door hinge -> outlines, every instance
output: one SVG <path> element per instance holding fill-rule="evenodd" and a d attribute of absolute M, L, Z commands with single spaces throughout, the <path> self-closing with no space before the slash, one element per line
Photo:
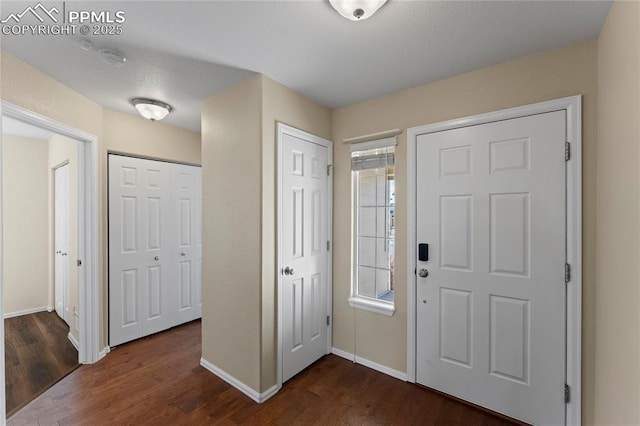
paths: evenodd
<path fill-rule="evenodd" d="M 77 265 L 78 267 L 82 266 L 82 262 L 79 258 L 77 261 Z"/>
<path fill-rule="evenodd" d="M 565 403 L 569 403 L 570 401 L 570 386 L 567 384 L 565 384 L 564 394 L 565 402 Z"/>
<path fill-rule="evenodd" d="M 566 263 L 565 264 L 565 283 L 568 283 L 571 279 L 571 268 L 570 264 Z"/>
<path fill-rule="evenodd" d="M 569 161 L 571 157 L 571 147 L 570 142 L 565 142 L 565 161 Z"/>
<path fill-rule="evenodd" d="M 327 176 L 330 176 L 330 172 L 332 167 L 334 166 L 330 164 L 328 165 L 327 166 Z"/>
<path fill-rule="evenodd" d="M 330 317 L 328 314 L 326 317 L 326 325 L 329 326 L 330 326 Z"/>
<path fill-rule="evenodd" d="M 330 251 L 331 245 L 330 241 L 327 241 L 326 247 L 327 245 L 327 251 Z"/>

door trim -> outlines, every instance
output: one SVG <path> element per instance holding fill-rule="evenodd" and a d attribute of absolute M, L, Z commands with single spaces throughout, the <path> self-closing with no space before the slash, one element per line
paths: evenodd
<path fill-rule="evenodd" d="M 416 295 L 416 204 L 416 169 L 417 137 L 421 135 L 545 113 L 566 110 L 566 141 L 571 144 L 571 159 L 566 163 L 567 243 L 567 261 L 571 266 L 571 279 L 566 286 L 567 295 L 566 346 L 566 382 L 571 388 L 571 400 L 566 406 L 566 425 L 581 425 L 581 369 L 582 295 L 582 127 L 581 95 L 569 97 L 513 108 L 426 125 L 407 129 L 407 266 L 407 376 L 409 382 L 416 383 L 416 334 L 417 330 Z"/>
<path fill-rule="evenodd" d="M 100 359 L 99 336 L 100 319 L 99 258 L 99 235 L 98 210 L 99 191 L 98 166 L 99 162 L 98 137 L 60 122 L 5 101 L 0 101 L 2 115 L 60 134 L 84 143 L 78 144 L 78 258 L 82 260 L 82 265 L 79 271 L 78 283 L 79 291 L 79 323 L 80 335 L 79 362 L 87 364 L 94 363 Z M 3 378 L 0 393 L 0 399 L 4 402 L 4 351 L 2 346 L 0 350 L 0 373 Z M 2 306 L 0 302 L 0 316 L 2 313 Z M 0 338 L 5 335 L 0 331 Z"/>
<path fill-rule="evenodd" d="M 277 146 L 276 154 L 277 184 L 276 212 L 277 218 L 276 240 L 277 246 L 276 272 L 277 278 L 277 350 L 276 386 L 278 391 L 283 387 L 283 373 L 282 362 L 283 358 L 282 347 L 282 276 L 280 272 L 283 267 L 282 260 L 282 232 L 283 228 L 281 210 L 283 189 L 282 184 L 282 154 L 283 135 L 290 135 L 322 146 L 327 148 L 328 169 L 333 171 L 333 142 L 280 122 L 276 122 Z M 327 315 L 332 316 L 332 267 L 333 245 L 333 173 L 330 172 L 328 178 L 328 186 L 327 207 L 328 211 L 327 224 L 327 240 L 329 244 L 327 268 Z M 333 319 L 331 318 L 331 325 L 327 327 L 327 338 L 325 354 L 331 353 L 332 345 L 332 335 Z"/>

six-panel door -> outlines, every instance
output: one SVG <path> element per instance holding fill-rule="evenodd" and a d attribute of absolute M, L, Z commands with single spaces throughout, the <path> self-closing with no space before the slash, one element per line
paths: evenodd
<path fill-rule="evenodd" d="M 565 112 L 561 111 L 419 136 L 417 142 L 417 242 L 430 244 L 429 261 L 417 261 L 417 267 L 428 269 L 429 276 L 417 278 L 417 382 L 530 423 L 541 424 L 563 424 L 565 409 L 564 395 L 565 361 L 565 293 L 564 272 L 565 258 Z"/>
<path fill-rule="evenodd" d="M 327 286 L 329 282 L 327 275 L 328 265 L 327 233 L 328 225 L 328 180 L 327 171 L 328 157 L 327 148 L 288 134 L 283 134 L 281 158 L 282 172 L 282 260 L 282 320 L 283 382 L 289 379 L 325 354 L 327 347 Z"/>

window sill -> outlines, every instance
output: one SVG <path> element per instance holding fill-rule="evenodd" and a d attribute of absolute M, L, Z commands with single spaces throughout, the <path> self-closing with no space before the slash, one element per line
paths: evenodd
<path fill-rule="evenodd" d="M 395 308 L 393 303 L 384 302 L 366 298 L 358 297 L 352 297 L 347 300 L 352 307 L 372 312 L 382 314 L 387 316 L 391 316 L 395 313 Z"/>

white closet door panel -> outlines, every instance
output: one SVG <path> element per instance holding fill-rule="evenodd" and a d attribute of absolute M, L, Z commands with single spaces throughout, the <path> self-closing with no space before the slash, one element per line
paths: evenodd
<path fill-rule="evenodd" d="M 200 273 L 202 257 L 201 252 L 201 207 L 202 203 L 201 188 L 201 171 L 200 167 L 172 164 L 172 170 L 173 191 L 176 208 L 176 219 L 174 231 L 177 235 L 177 256 L 175 262 L 177 274 L 175 284 L 172 288 L 173 300 L 176 305 L 178 323 L 190 321 L 201 317 L 201 294 Z"/>
<path fill-rule="evenodd" d="M 172 323 L 166 272 L 170 269 L 171 247 L 171 236 L 167 229 L 171 207 L 170 192 L 170 176 L 167 163 L 121 156 L 109 155 L 109 301 L 110 345 L 117 345 L 170 327 Z"/>

